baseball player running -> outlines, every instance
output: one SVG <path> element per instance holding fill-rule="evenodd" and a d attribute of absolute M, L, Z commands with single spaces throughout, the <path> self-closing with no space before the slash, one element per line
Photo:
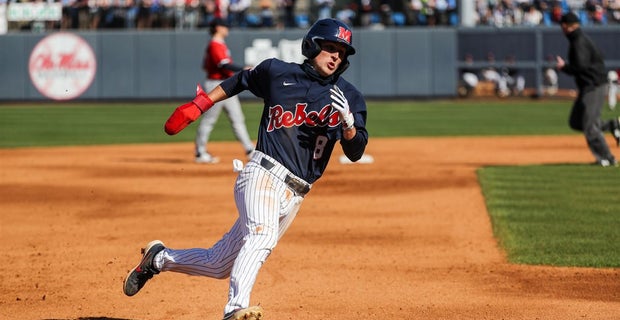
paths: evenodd
<path fill-rule="evenodd" d="M 239 72 L 206 94 L 199 88 L 193 101 L 178 107 L 166 122 L 165 130 L 170 136 L 179 132 L 219 101 L 235 95 L 247 89 L 264 101 L 263 114 L 260 122 L 256 149 L 248 163 L 238 175 L 234 189 L 234 196 L 239 216 L 230 231 L 210 248 L 178 249 L 167 248 L 159 239 L 146 245 L 141 261 L 129 273 L 124 282 L 124 293 L 129 296 L 135 295 L 153 275 L 166 271 L 211 277 L 220 279 L 230 277 L 228 300 L 224 308 L 224 319 L 262 319 L 263 311 L 260 306 L 250 306 L 250 295 L 259 270 L 294 219 L 304 198 L 311 189 L 313 183 L 322 176 L 337 141 L 350 161 L 358 161 L 362 156 L 368 141 L 368 134 L 366 128 L 366 104 L 361 93 L 340 75 L 349 67 L 348 57 L 354 54 L 351 28 L 336 19 L 318 20 L 309 30 L 302 41 L 302 53 L 307 59 L 301 64 L 284 62 L 277 59 L 267 59 L 252 69 Z"/>
<path fill-rule="evenodd" d="M 254 145 L 249 136 L 246 126 L 244 117 L 238 96 L 233 96 L 228 99 L 214 104 L 202 117 L 197 129 L 195 141 L 195 152 L 196 156 L 195 161 L 198 163 L 215 163 L 219 162 L 219 158 L 212 156 L 207 150 L 207 144 L 211 133 L 223 109 L 226 113 L 228 118 L 232 126 L 235 137 L 241 142 L 247 156 L 254 150 Z M 216 18 L 211 21 L 209 31 L 212 37 L 206 49 L 203 61 L 203 68 L 207 74 L 207 78 L 205 82 L 205 87 L 208 92 L 218 86 L 225 79 L 231 77 L 234 73 L 244 68 L 234 64 L 229 50 L 224 40 L 228 35 L 229 30 L 228 25 L 225 21 L 219 18 Z"/>

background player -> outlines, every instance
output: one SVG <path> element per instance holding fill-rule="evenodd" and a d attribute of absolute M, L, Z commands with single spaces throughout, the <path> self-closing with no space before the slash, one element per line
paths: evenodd
<path fill-rule="evenodd" d="M 606 96 L 607 78 L 603 59 L 599 49 L 595 46 L 593 42 L 580 28 L 579 19 L 574 13 L 570 12 L 561 17 L 561 29 L 569 41 L 568 63 L 561 57 L 557 56 L 557 69 L 574 77 L 578 92 L 578 96 L 573 105 L 569 120 L 570 128 L 583 132 L 590 150 L 593 154 L 598 164 L 602 166 L 618 166 L 617 161 L 611 152 L 603 134 L 604 131 L 611 131 L 618 145 L 620 145 L 620 124 L 618 119 L 603 121 L 600 118 Z"/>
<path fill-rule="evenodd" d="M 610 70 L 608 73 L 608 105 L 609 109 L 614 110 L 616 106 L 617 100 L 617 95 L 619 84 L 618 80 L 619 76 L 620 69 L 616 70 Z"/>
<path fill-rule="evenodd" d="M 264 100 L 264 107 L 259 129 L 257 145 L 251 159 L 237 177 L 234 194 L 239 216 L 229 232 L 209 249 L 198 248 L 177 250 L 165 247 L 161 241 L 156 240 L 149 243 L 140 262 L 128 275 L 124 283 L 124 293 L 130 296 L 135 295 L 154 274 L 167 271 L 218 278 L 230 277 L 228 301 L 224 309 L 224 319 L 261 319 L 263 311 L 259 306 L 250 307 L 250 295 L 259 270 L 295 217 L 305 196 L 310 190 L 313 183 L 322 176 L 338 140 L 345 155 L 352 161 L 358 161 L 362 156 L 368 141 L 368 134 L 365 128 L 366 118 L 366 104 L 362 95 L 356 88 L 340 76 L 349 66 L 348 57 L 356 52 L 352 44 L 352 33 L 348 26 L 335 19 L 324 19 L 316 22 L 302 40 L 302 53 L 307 59 L 301 64 L 284 62 L 277 59 L 267 59 L 251 70 L 241 71 L 205 95 L 199 87 L 195 100 L 177 108 L 166 122 L 165 129 L 168 134 L 176 134 L 217 102 L 247 90 Z M 345 183 L 341 188 L 350 188 Z"/>
<path fill-rule="evenodd" d="M 197 129 L 195 141 L 195 161 L 198 163 L 215 163 L 220 162 L 218 158 L 211 155 L 207 150 L 207 144 L 211 133 L 219 117 L 222 110 L 224 110 L 232 126 L 235 137 L 241 142 L 247 156 L 254 150 L 254 145 L 249 136 L 246 126 L 244 117 L 238 96 L 233 96 L 228 99 L 218 102 L 203 115 Z M 218 18 L 214 18 L 210 24 L 209 31 L 211 35 L 211 39 L 205 51 L 202 68 L 206 71 L 207 78 L 205 82 L 205 87 L 208 92 L 218 86 L 222 81 L 232 76 L 235 72 L 240 71 L 245 68 L 234 64 L 229 49 L 225 43 L 225 39 L 229 33 L 229 28 L 226 22 Z"/>

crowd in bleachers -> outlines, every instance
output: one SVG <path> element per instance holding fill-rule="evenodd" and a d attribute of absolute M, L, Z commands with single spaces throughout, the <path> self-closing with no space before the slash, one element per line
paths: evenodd
<path fill-rule="evenodd" d="M 477 6 L 478 24 L 501 27 L 522 25 L 527 26 L 545 25 L 550 26 L 559 23 L 561 16 L 565 13 L 572 11 L 579 15 L 581 25 L 599 25 L 616 24 L 620 23 L 620 0 L 535 0 L 531 1 L 507 0 L 477 0 Z"/>
<path fill-rule="evenodd" d="M 31 22 L 9 22 L 10 29 L 26 30 L 35 28 L 44 30 L 55 29 L 196 29 L 206 27 L 210 20 L 217 17 L 227 19 L 233 28 L 305 28 L 319 18 L 331 17 L 339 19 L 355 27 L 444 26 L 458 26 L 459 22 L 457 0 L 54 0 L 47 1 L 63 3 L 62 17 L 61 21 Z M 475 24 L 499 27 L 551 25 L 557 24 L 561 15 L 570 10 L 578 13 L 584 25 L 597 25 L 620 24 L 620 0 L 471 0 L 475 5 Z M 18 2 L 11 0 L 0 0 L 0 4 Z"/>

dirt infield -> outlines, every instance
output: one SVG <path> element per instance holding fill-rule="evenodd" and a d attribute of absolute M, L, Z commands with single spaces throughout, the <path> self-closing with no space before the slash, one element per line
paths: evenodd
<path fill-rule="evenodd" d="M 375 164 L 339 164 L 337 152 L 326 173 L 306 199 L 298 217 L 262 269 L 251 299 L 265 308 L 267 320 L 346 319 L 618 319 L 620 307 L 620 269 L 559 268 L 508 264 L 493 237 L 490 222 L 474 170 L 483 165 L 539 163 L 580 163 L 593 161 L 580 135 L 552 137 L 372 139 L 367 152 L 375 157 Z M 122 292 L 122 279 L 139 259 L 139 248 L 152 239 L 161 239 L 170 247 L 208 247 L 233 223 L 236 214 L 232 194 L 235 178 L 230 161 L 241 156 L 241 147 L 234 142 L 213 144 L 210 149 L 224 160 L 219 165 L 194 165 L 191 143 L 152 145 L 44 148 L 0 150 L 0 237 L 4 263 L 0 275 L 0 319 L 220 319 L 227 292 L 227 281 L 167 273 L 155 277 L 138 295 L 128 298 Z"/>

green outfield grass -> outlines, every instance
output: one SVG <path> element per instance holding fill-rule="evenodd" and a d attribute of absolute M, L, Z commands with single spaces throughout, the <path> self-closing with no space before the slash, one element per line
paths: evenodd
<path fill-rule="evenodd" d="M 618 248 L 620 224 L 620 197 L 616 193 L 620 188 L 620 168 L 604 168 L 588 165 L 559 165 L 499 167 L 480 168 L 478 173 L 491 217 L 496 237 L 507 253 L 510 261 L 517 263 L 565 266 L 620 267 L 620 252 Z M 0 105 L 0 148 L 43 146 L 186 142 L 193 141 L 196 127 L 195 123 L 176 136 L 167 136 L 163 131 L 163 124 L 175 107 L 183 102 L 148 103 L 28 103 Z M 371 137 L 529 135 L 556 135 L 581 134 L 569 130 L 567 122 L 572 100 L 521 100 L 402 101 L 368 101 L 368 127 Z M 258 101 L 242 101 L 250 135 L 255 139 L 262 108 Z M 213 141 L 234 140 L 234 135 L 223 113 L 211 137 Z M 613 112 L 605 109 L 603 118 L 620 116 L 620 110 Z"/>
<path fill-rule="evenodd" d="M 81 103 L 61 104 L 55 103 L 0 105 L 0 147 L 115 144 L 128 143 L 151 143 L 191 141 L 195 132 L 195 123 L 175 137 L 169 137 L 163 131 L 163 124 L 174 108 L 183 102 L 151 103 Z M 517 101 L 425 101 L 421 102 L 403 101 L 368 101 L 368 129 L 372 137 L 411 136 L 524 135 L 571 134 L 566 122 L 571 101 L 552 101 L 521 100 Z M 257 101 L 244 101 L 243 106 L 250 135 L 255 139 L 262 108 Z M 212 141 L 234 140 L 232 131 L 223 113 L 212 135 Z"/>

